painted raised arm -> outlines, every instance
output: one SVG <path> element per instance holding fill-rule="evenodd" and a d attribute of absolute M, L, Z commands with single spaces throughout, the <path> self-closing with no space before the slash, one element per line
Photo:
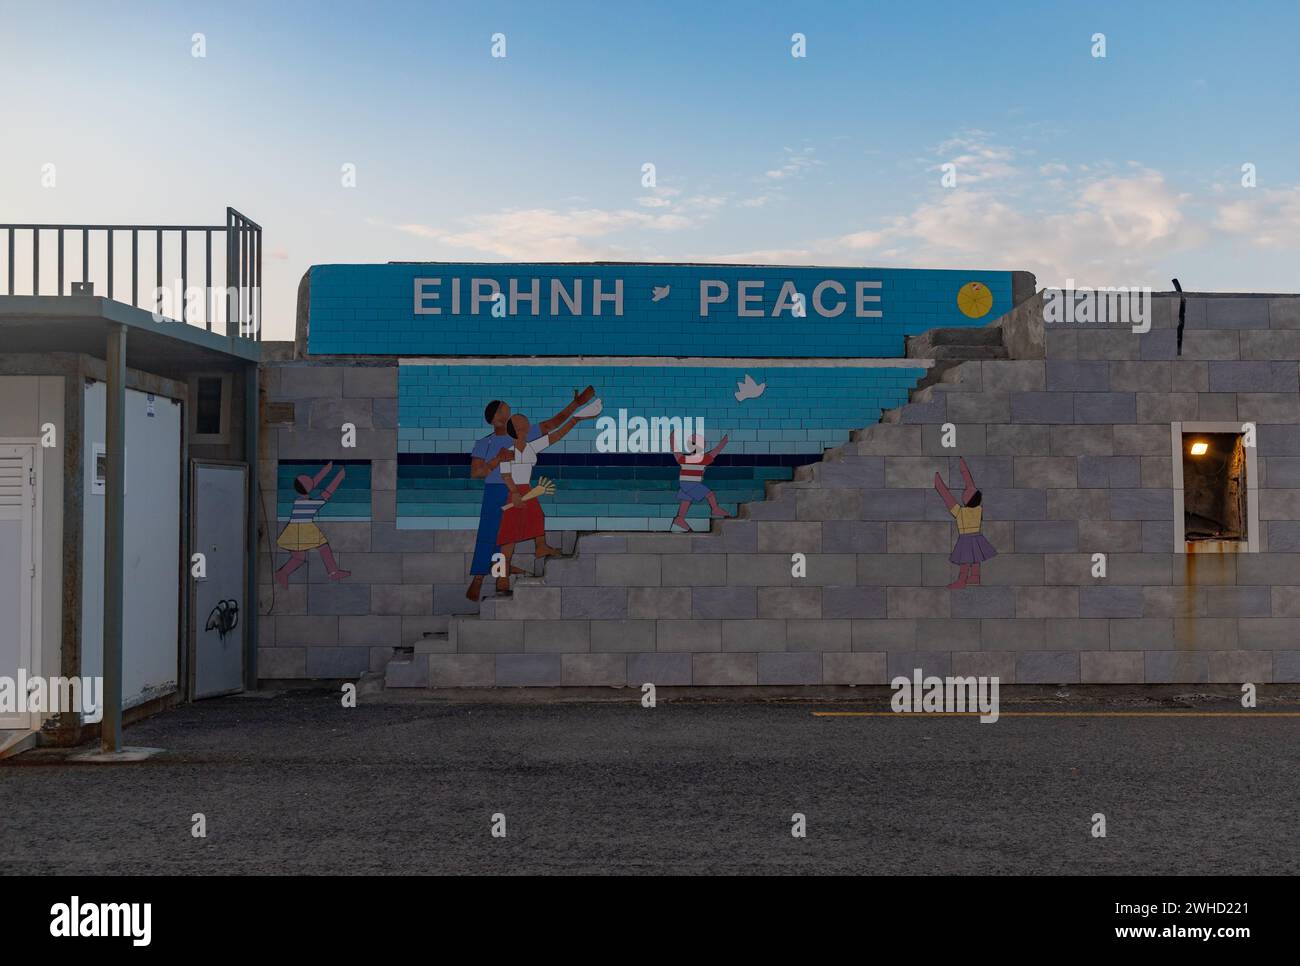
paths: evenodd
<path fill-rule="evenodd" d="M 964 458 L 959 458 L 960 469 L 965 485 L 962 500 L 963 504 L 968 504 L 977 489 L 976 485 Z"/>
<path fill-rule="evenodd" d="M 590 401 L 594 396 L 594 388 L 589 385 L 580 391 L 575 389 L 573 400 L 560 411 L 550 418 L 540 423 L 539 428 L 543 434 L 548 434 L 561 425 L 581 406 Z"/>
<path fill-rule="evenodd" d="M 936 472 L 934 476 L 934 487 L 943 500 L 946 506 L 950 509 L 958 503 L 943 480 L 941 474 Z"/>
<path fill-rule="evenodd" d="M 330 499 L 345 477 L 346 473 L 345 468 L 340 468 L 338 473 L 329 485 L 323 492 L 321 497 L 324 501 Z"/>
<path fill-rule="evenodd" d="M 557 429 L 548 433 L 548 445 L 556 443 L 571 431 L 579 420 L 570 418 L 564 425 Z"/>

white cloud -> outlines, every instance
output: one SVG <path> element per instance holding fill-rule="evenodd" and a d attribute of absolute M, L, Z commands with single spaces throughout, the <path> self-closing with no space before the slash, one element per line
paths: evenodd
<path fill-rule="evenodd" d="M 1022 172 L 1017 184 L 937 191 L 904 214 L 884 218 L 875 226 L 791 245 L 717 255 L 718 260 L 772 263 L 879 264 L 932 267 L 1024 269 L 1036 273 L 1040 285 L 1059 284 L 1069 277 L 1090 284 L 1146 284 L 1152 276 L 1154 263 L 1171 252 L 1198 244 L 1206 237 L 1205 227 L 1188 216 L 1189 198 L 1174 191 L 1159 172 L 1141 167 L 1079 180 L 1037 179 L 1031 170 Z M 983 156 L 1011 165 L 1011 153 L 991 147 Z"/>
<path fill-rule="evenodd" d="M 691 226 L 691 220 L 679 214 L 654 214 L 627 209 L 619 210 L 588 209 L 561 211 L 550 209 L 521 209 L 474 216 L 465 220 L 467 225 L 464 230 L 452 231 L 416 224 L 397 225 L 397 230 L 434 241 L 451 248 L 491 254 L 506 259 L 586 260 L 599 258 L 610 253 L 610 247 L 592 243 L 616 233 L 639 230 L 660 232 L 680 230 Z"/>
<path fill-rule="evenodd" d="M 757 249 L 706 256 L 694 257 L 690 260 L 710 263 L 771 264 L 805 264 L 816 258 L 815 250 L 802 248 L 791 248 L 789 249 Z"/>
<path fill-rule="evenodd" d="M 687 193 L 676 187 L 646 191 L 625 207 L 604 209 L 593 206 L 513 209 L 473 216 L 454 229 L 413 224 L 393 227 L 452 250 L 449 257 L 472 252 L 512 260 L 662 259 L 767 264 L 867 264 L 927 267 L 1024 269 L 1035 273 L 1040 285 L 1060 285 L 1068 278 L 1091 285 L 1144 285 L 1164 276 L 1154 268 L 1172 254 L 1195 249 L 1209 241 L 1212 229 L 1266 248 L 1300 247 L 1300 187 L 1243 192 L 1240 200 L 1210 204 L 1174 189 L 1161 172 L 1130 162 L 1123 166 L 1108 162 L 1020 164 L 1015 152 L 996 143 L 987 132 L 969 131 L 944 143 L 960 165 L 957 189 L 933 188 L 899 212 L 854 227 L 852 223 L 810 234 L 746 241 L 752 248 L 730 249 L 741 232 L 728 229 L 725 214 L 761 208 L 784 199 L 785 186 L 811 167 L 810 151 L 786 151 L 790 159 L 779 169 L 754 179 L 761 186 L 750 194 Z M 708 253 L 685 247 L 681 234 L 710 224 L 721 241 Z"/>
<path fill-rule="evenodd" d="M 1221 204 L 1218 209 L 1215 225 L 1221 230 L 1236 236 L 1243 236 L 1258 247 L 1270 249 L 1300 248 L 1300 186 L 1277 189 L 1241 189 L 1245 197 L 1241 200 Z"/>
<path fill-rule="evenodd" d="M 764 177 L 770 180 L 778 181 L 803 175 L 811 168 L 822 165 L 824 163 L 812 157 L 815 149 L 807 148 L 797 151 L 787 148 L 788 159 L 778 167 L 766 171 Z"/>
<path fill-rule="evenodd" d="M 943 163 L 955 164 L 957 182 L 959 186 L 971 185 L 987 181 L 1008 178 L 1018 173 L 1018 169 L 1012 164 L 1013 154 L 1012 149 L 990 144 L 988 132 L 972 130 L 950 139 L 939 146 L 940 162 L 934 166 L 934 170 L 941 170 Z"/>
<path fill-rule="evenodd" d="M 830 243 L 836 249 L 854 252 L 891 250 L 908 264 L 962 268 L 993 267 L 1034 271 L 1040 284 L 1055 284 L 1071 277 L 1092 284 L 1139 284 L 1150 275 L 1154 261 L 1203 238 L 1200 226 L 1189 227 L 1183 210 L 1187 199 L 1171 190 L 1160 173 L 1145 168 L 1130 176 L 1115 176 L 1063 187 L 1047 205 L 1030 210 L 989 190 L 953 190 L 918 206 L 909 214 L 890 220 L 882 229 L 841 235 Z"/>

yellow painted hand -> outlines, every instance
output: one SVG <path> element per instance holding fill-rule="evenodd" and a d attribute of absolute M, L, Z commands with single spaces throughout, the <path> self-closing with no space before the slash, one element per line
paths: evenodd
<path fill-rule="evenodd" d="M 556 487 L 553 481 L 545 477 L 539 477 L 538 483 L 522 496 L 521 502 L 531 500 L 543 495 L 554 495 Z M 502 509 L 506 510 L 510 509 L 513 503 L 504 505 Z"/>

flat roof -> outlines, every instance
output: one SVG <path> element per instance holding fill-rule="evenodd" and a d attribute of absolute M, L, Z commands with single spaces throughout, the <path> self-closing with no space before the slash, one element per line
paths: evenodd
<path fill-rule="evenodd" d="M 107 331 L 112 324 L 124 324 L 128 330 L 126 364 L 133 369 L 178 376 L 197 369 L 236 367 L 260 361 L 260 342 L 245 338 L 235 338 L 174 320 L 155 321 L 151 313 L 134 306 L 100 296 L 42 296 L 0 296 L 0 352 L 15 353 L 78 352 L 101 358 L 106 356 Z"/>

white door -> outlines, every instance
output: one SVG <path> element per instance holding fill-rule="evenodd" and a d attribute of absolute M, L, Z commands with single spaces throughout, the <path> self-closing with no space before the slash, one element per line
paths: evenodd
<path fill-rule="evenodd" d="M 36 568 L 34 529 L 36 492 L 35 447 L 30 445 L 0 445 L 0 676 L 10 690 L 15 687 L 21 673 L 24 678 L 39 672 L 33 663 L 33 623 Z M 7 711 L 0 708 L 0 729 L 24 729 L 37 727 L 36 715 L 25 712 Z"/>

